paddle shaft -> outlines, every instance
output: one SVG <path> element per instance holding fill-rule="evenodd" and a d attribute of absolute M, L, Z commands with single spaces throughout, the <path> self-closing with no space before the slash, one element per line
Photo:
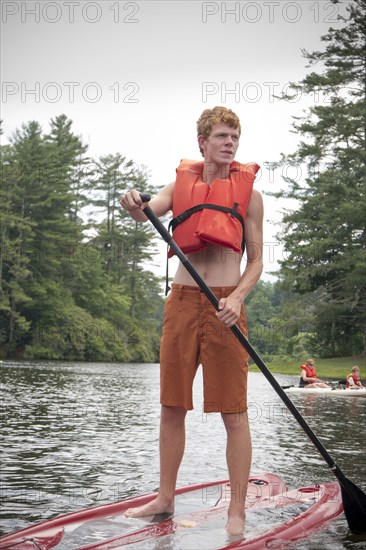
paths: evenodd
<path fill-rule="evenodd" d="M 277 393 L 323 457 L 328 465 L 340 482 L 345 481 L 345 476 L 334 461 L 290 399 L 251 345 L 237 325 L 235 325 L 230 328 L 234 334 L 243 346 Z M 218 309 L 218 300 L 214 294 L 197 272 L 165 227 L 149 206 L 146 206 L 143 211 L 165 241 L 175 253 L 186 269 L 217 311 Z M 141 195 L 144 200 L 148 197 Z"/>

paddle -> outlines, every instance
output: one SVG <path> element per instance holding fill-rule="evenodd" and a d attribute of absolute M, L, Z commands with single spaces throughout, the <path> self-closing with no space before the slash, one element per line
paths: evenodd
<path fill-rule="evenodd" d="M 234 334 L 267 379 L 282 400 L 323 457 L 329 467 L 340 483 L 343 505 L 345 514 L 350 530 L 356 534 L 366 534 L 366 494 L 357 486 L 347 478 L 335 462 L 279 384 L 273 376 L 265 364 L 243 334 L 236 324 L 230 328 Z M 196 271 L 186 256 L 175 242 L 170 234 L 149 206 L 145 206 L 144 213 L 151 222 L 165 241 L 173 250 L 186 269 L 217 311 L 218 309 L 218 300 L 211 290 Z M 146 194 L 139 194 L 143 202 L 150 202 L 150 196 Z"/>

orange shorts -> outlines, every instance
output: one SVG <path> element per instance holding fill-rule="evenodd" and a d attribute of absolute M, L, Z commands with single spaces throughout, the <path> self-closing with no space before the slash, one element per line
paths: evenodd
<path fill-rule="evenodd" d="M 192 394 L 193 381 L 199 364 L 203 365 L 204 412 L 216 412 L 231 413 L 247 411 L 247 388 L 248 354 L 229 328 L 215 317 L 216 311 L 202 291 L 198 287 L 174 284 L 165 304 L 160 354 L 160 380 L 161 404 L 168 406 L 179 406 L 188 410 L 193 409 Z M 229 295 L 236 287 L 213 287 L 212 291 L 218 299 Z M 247 324 L 243 305 L 238 324 L 243 333 L 247 336 Z"/>

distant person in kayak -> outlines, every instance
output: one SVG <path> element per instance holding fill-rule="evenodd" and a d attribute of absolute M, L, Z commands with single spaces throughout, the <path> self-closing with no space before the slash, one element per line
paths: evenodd
<path fill-rule="evenodd" d="M 185 419 L 187 411 L 192 409 L 192 386 L 198 366 L 202 363 L 205 413 L 217 412 L 221 413 L 227 434 L 226 454 L 232 494 L 228 510 L 227 532 L 232 535 L 243 534 L 245 519 L 244 505 L 251 462 L 251 439 L 247 414 L 247 389 L 248 355 L 230 329 L 236 322 L 245 335 L 247 328 L 243 302 L 259 280 L 263 267 L 262 257 L 263 241 L 263 204 L 261 194 L 252 187 L 259 167 L 256 163 L 242 164 L 234 160 L 239 144 L 241 132 L 240 120 L 234 112 L 224 107 L 204 110 L 197 122 L 197 142 L 203 161 L 182 160 L 176 171 L 176 180 L 165 187 L 148 204 L 158 217 L 173 211 L 173 237 L 198 273 L 219 299 L 219 312 L 215 309 L 180 262 L 165 306 L 160 353 L 160 395 L 161 409 L 160 432 L 160 487 L 157 499 L 143 507 L 127 510 L 127 515 L 135 517 L 173 511 L 176 481 L 185 446 Z M 136 221 L 147 221 L 139 192 L 133 189 L 120 200 L 121 204 Z M 240 268 L 245 246 L 246 262 L 244 273 Z"/>
<path fill-rule="evenodd" d="M 317 378 L 315 368 L 315 361 L 312 359 L 308 359 L 305 364 L 300 366 L 301 374 L 299 386 L 305 388 L 315 388 L 313 387 L 322 388 L 332 388 L 327 383 Z"/>
<path fill-rule="evenodd" d="M 356 365 L 351 368 L 351 373 L 347 375 L 346 380 L 346 388 L 355 389 L 363 389 L 364 387 L 361 382 L 360 373 L 360 368 Z"/>

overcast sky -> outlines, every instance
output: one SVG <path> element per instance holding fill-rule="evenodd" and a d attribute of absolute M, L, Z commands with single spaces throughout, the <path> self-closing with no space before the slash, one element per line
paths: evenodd
<path fill-rule="evenodd" d="M 270 172 L 264 163 L 279 160 L 280 154 L 293 152 L 299 139 L 291 130 L 292 117 L 300 115 L 309 104 L 320 99 L 299 97 L 290 102 L 276 101 L 271 96 L 286 90 L 289 81 L 300 81 L 309 71 L 300 50 L 304 48 L 311 52 L 325 47 L 320 38 L 331 27 L 338 27 L 337 14 L 346 14 L 347 0 L 336 6 L 327 0 L 215 2 L 187 1 L 120 1 L 116 0 L 90 1 L 3 1 L 1 18 L 2 32 L 1 46 L 2 114 L 5 142 L 22 123 L 36 119 L 47 132 L 49 120 L 62 113 L 73 119 L 73 129 L 89 146 L 89 154 L 94 157 L 118 152 L 149 169 L 152 185 L 164 185 L 174 180 L 176 167 L 181 158 L 200 159 L 196 138 L 196 121 L 204 109 L 220 105 L 233 109 L 241 119 L 243 132 L 237 156 L 239 162 L 257 162 L 262 168 L 255 185 L 260 192 L 285 187 L 280 171 Z M 264 280 L 272 280 L 267 274 L 274 269 L 283 252 L 275 237 L 277 229 L 273 222 L 279 220 L 282 202 L 265 196 L 265 267 Z M 153 269 L 160 275 L 164 274 L 164 260 L 160 257 L 162 266 Z"/>

